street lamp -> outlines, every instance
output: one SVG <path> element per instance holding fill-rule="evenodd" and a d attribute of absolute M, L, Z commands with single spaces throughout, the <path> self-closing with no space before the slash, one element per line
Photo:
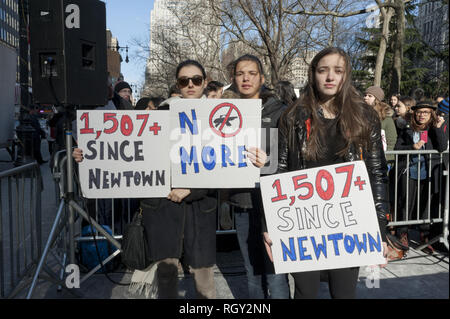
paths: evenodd
<path fill-rule="evenodd" d="M 127 46 L 123 47 L 119 46 L 118 42 L 115 46 L 108 46 L 108 50 L 109 49 L 113 50 L 114 49 L 118 52 L 123 49 L 127 50 L 126 51 L 126 57 L 125 62 L 128 63 L 129 63 L 128 51 L 129 47 Z"/>

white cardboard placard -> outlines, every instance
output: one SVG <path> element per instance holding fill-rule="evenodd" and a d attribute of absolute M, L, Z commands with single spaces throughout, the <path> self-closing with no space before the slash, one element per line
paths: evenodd
<path fill-rule="evenodd" d="M 170 171 L 169 142 L 170 124 L 168 111 L 79 111 L 77 113 L 77 125 L 78 147 L 83 150 L 84 159 L 79 165 L 81 187 L 85 198 L 143 198 L 166 197 L 170 192 Z"/>
<path fill-rule="evenodd" d="M 171 138 L 172 180 L 172 187 L 177 188 L 254 188 L 259 181 L 260 170 L 251 163 L 246 154 L 246 150 L 250 147 L 260 147 L 261 141 L 261 100 L 178 99 L 170 104 L 172 133 Z"/>
<path fill-rule="evenodd" d="M 269 235 L 273 243 L 272 251 L 276 273 L 290 273 L 384 264 L 383 246 L 367 169 L 363 161 L 359 161 L 269 176 L 261 178 L 261 189 L 265 214 Z"/>

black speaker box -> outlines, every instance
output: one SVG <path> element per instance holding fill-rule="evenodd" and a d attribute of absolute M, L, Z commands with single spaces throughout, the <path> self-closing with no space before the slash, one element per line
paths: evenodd
<path fill-rule="evenodd" d="M 33 98 L 35 103 L 42 104 L 59 104 L 65 106 L 74 106 L 79 105 L 90 106 L 107 105 L 107 99 L 106 7 L 104 2 L 96 0 L 31 0 L 29 4 L 30 17 L 29 22 L 31 45 L 31 59 Z"/>

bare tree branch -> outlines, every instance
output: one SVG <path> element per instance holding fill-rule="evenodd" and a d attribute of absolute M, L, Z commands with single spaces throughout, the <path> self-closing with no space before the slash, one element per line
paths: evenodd
<path fill-rule="evenodd" d="M 369 13 L 379 8 L 387 8 L 385 7 L 397 8 L 398 4 L 391 3 L 387 3 L 380 5 L 374 5 L 370 7 L 363 9 L 347 12 L 343 12 L 345 13 L 330 10 L 326 11 L 307 11 L 304 7 L 301 0 L 298 0 L 298 4 L 302 9 L 296 11 L 290 10 L 285 10 L 285 13 L 296 15 L 322 16 L 332 16 L 336 17 L 343 18 Z M 406 4 L 414 0 L 403 0 L 404 4 Z"/>

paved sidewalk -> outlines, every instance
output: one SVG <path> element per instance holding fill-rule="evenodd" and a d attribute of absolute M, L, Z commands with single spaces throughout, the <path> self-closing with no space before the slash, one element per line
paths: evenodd
<path fill-rule="evenodd" d="M 357 288 L 357 299 L 449 299 L 449 257 L 439 254 L 430 256 L 418 251 L 411 249 L 406 259 L 389 263 L 387 267 L 381 270 L 379 285 L 366 277 L 371 275 L 368 269 L 361 269 Z M 215 275 L 217 294 L 217 299 L 247 299 L 248 296 L 242 258 L 239 251 L 235 250 L 229 252 L 219 252 L 217 256 L 217 265 L 215 269 Z M 133 295 L 129 293 L 128 286 L 113 285 L 103 274 L 96 274 L 85 281 L 80 289 L 76 289 L 76 293 L 82 298 L 91 299 L 145 299 L 142 295 Z M 37 287 L 33 298 L 48 299 L 76 298 L 66 291 L 57 292 L 56 285 L 44 282 Z M 180 298 L 193 299 L 195 295 L 192 277 L 185 274 L 180 270 L 179 276 L 180 284 Z M 124 284 L 129 283 L 132 275 L 130 272 L 109 274 L 112 279 Z M 327 283 L 321 283 L 319 299 L 330 299 Z M 293 294 L 293 283 L 291 277 L 291 292 Z M 367 288 L 367 283 L 374 288 Z"/>

